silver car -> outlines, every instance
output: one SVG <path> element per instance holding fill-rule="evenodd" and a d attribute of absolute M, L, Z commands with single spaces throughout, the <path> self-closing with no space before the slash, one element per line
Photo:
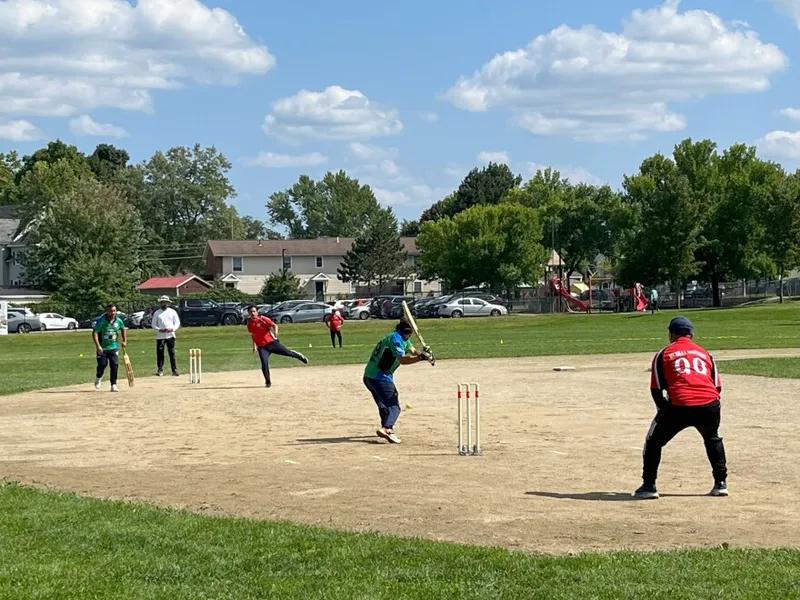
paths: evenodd
<path fill-rule="evenodd" d="M 289 307 L 283 310 L 274 312 L 270 317 L 273 321 L 281 323 L 323 322 L 325 318 L 331 314 L 333 310 L 332 306 L 319 302 L 308 302 Z"/>
<path fill-rule="evenodd" d="M 20 311 L 12 310 L 8 310 L 8 333 L 29 333 L 32 331 L 39 331 L 42 329 L 40 320 L 35 316 L 29 316 Z"/>
<path fill-rule="evenodd" d="M 444 304 L 439 305 L 438 310 L 439 316 L 457 318 L 463 317 L 486 316 L 504 316 L 508 314 L 507 307 L 497 304 L 491 304 L 479 298 L 468 298 L 456 298 Z"/>

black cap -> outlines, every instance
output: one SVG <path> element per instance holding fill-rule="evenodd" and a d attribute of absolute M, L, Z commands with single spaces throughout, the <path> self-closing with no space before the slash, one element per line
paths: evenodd
<path fill-rule="evenodd" d="M 678 335 L 693 335 L 694 329 L 693 325 L 688 318 L 681 316 L 677 316 L 672 319 L 669 324 L 668 329 L 671 333 Z"/>
<path fill-rule="evenodd" d="M 405 334 L 409 334 L 413 332 L 411 325 L 407 322 L 402 320 L 396 325 L 396 331 Z"/>

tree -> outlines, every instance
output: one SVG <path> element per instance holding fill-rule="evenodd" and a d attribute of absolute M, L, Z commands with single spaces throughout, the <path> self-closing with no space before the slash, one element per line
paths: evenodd
<path fill-rule="evenodd" d="M 400 227 L 400 235 L 406 237 L 415 237 L 419 234 L 420 226 L 420 221 L 413 221 L 403 220 Z"/>
<path fill-rule="evenodd" d="M 481 205 L 470 208 L 451 218 L 446 217 L 434 222 L 423 223 L 417 241 L 420 251 L 419 261 L 426 277 L 440 277 L 456 289 L 472 286 L 488 285 L 493 289 L 512 290 L 522 284 L 535 284 L 543 272 L 548 253 L 542 245 L 542 227 L 540 215 L 535 209 L 513 202 L 505 202 L 498 205 Z"/>
<path fill-rule="evenodd" d="M 652 285 L 666 281 L 672 282 L 676 290 L 680 290 L 683 282 L 697 271 L 695 255 L 702 226 L 701 213 L 693 197 L 690 183 L 686 176 L 679 171 L 675 162 L 661 154 L 657 154 L 643 161 L 636 175 L 624 177 L 624 201 L 631 211 L 634 226 L 623 235 L 617 276 L 625 283 L 641 282 Z"/>
<path fill-rule="evenodd" d="M 283 239 L 283 236 L 277 232 L 268 228 L 264 222 L 248 215 L 241 216 L 241 218 L 244 228 L 244 239 L 252 240 L 256 240 L 260 239 L 265 240 L 274 240 Z"/>
<path fill-rule="evenodd" d="M 800 265 L 800 171 L 794 174 L 774 183 L 770 193 L 763 196 L 760 206 L 760 221 L 764 231 L 763 248 L 766 255 L 774 264 L 781 283 L 779 290 L 780 299 L 783 303 L 783 277 L 791 270 Z"/>
<path fill-rule="evenodd" d="M 88 165 L 98 180 L 106 183 L 115 182 L 117 177 L 118 172 L 127 168 L 130 155 L 126 150 L 117 148 L 109 144 L 99 144 L 93 153 L 87 158 Z"/>
<path fill-rule="evenodd" d="M 141 275 L 140 262 L 140 249 L 143 243 L 143 229 L 137 212 L 112 188 L 91 179 L 80 179 L 74 188 L 53 198 L 32 223 L 28 235 L 29 245 L 25 258 L 27 275 L 32 286 L 47 291 L 61 291 L 63 295 L 78 294 L 82 286 L 93 286 L 112 296 L 132 292 Z M 98 272 L 90 276 L 89 269 L 96 266 Z M 37 169 L 47 168 L 47 165 L 37 165 Z"/>
<path fill-rule="evenodd" d="M 173 147 L 165 153 L 156 152 L 143 167 L 143 191 L 134 201 L 145 223 L 148 239 L 161 253 L 161 261 L 169 272 L 175 273 L 188 270 L 198 270 L 203 268 L 201 253 L 205 242 L 219 233 L 231 212 L 227 201 L 235 196 L 235 191 L 226 176 L 232 165 L 215 147 L 202 148 L 198 143 L 191 147 Z M 230 219 L 227 227 L 230 232 Z"/>
<path fill-rule="evenodd" d="M 305 298 L 306 292 L 300 284 L 299 279 L 293 275 L 291 271 L 286 269 L 282 269 L 278 272 L 272 274 L 265 279 L 260 295 L 265 303 L 272 304 L 288 300 Z"/>
<path fill-rule="evenodd" d="M 16 202 L 19 207 L 19 214 L 24 226 L 38 219 L 50 205 L 67 195 L 73 193 L 81 181 L 93 180 L 93 174 L 83 165 L 65 157 L 54 162 L 42 161 L 36 162 L 23 176 L 16 188 Z"/>
<path fill-rule="evenodd" d="M 538 209 L 544 221 L 544 241 L 558 251 L 563 260 L 567 281 L 574 271 L 584 271 L 600 254 L 607 256 L 612 253 L 615 239 L 623 227 L 624 209 L 620 195 L 607 186 L 595 186 L 582 183 L 574 186 L 557 171 L 548 168 L 544 171 L 539 170 L 524 187 L 513 190 L 507 197 L 507 202 L 516 202 Z"/>
<path fill-rule="evenodd" d="M 451 217 L 474 206 L 481 205 L 495 205 L 500 203 L 510 191 L 518 187 L 522 180 L 521 176 L 514 174 L 507 165 L 491 162 L 486 166 L 480 169 L 474 168 L 467 174 L 455 192 L 444 199 L 436 203 L 422 214 L 420 221 L 422 223 L 448 216 Z"/>
<path fill-rule="evenodd" d="M 16 203 L 16 174 L 21 168 L 22 164 L 16 152 L 12 150 L 8 154 L 0 153 L 0 205 L 7 205 Z"/>
<path fill-rule="evenodd" d="M 374 215 L 365 232 L 356 238 L 352 248 L 348 250 L 337 272 L 337 278 L 344 282 L 353 282 L 359 284 L 365 284 L 371 289 L 375 285 L 378 295 L 382 293 L 387 282 L 406 277 L 410 270 L 406 263 L 408 254 L 400 238 L 397 221 L 391 208 L 385 208 Z"/>
<path fill-rule="evenodd" d="M 76 172 L 83 174 L 87 174 L 91 173 L 86 156 L 78 150 L 76 146 L 66 144 L 59 139 L 55 141 L 49 142 L 45 148 L 38 149 L 31 155 L 27 155 L 23 157 L 21 166 L 16 173 L 15 178 L 18 185 L 28 172 L 32 170 L 34 166 L 40 163 L 53 164 L 58 162 L 64 160 L 71 164 Z"/>
<path fill-rule="evenodd" d="M 290 238 L 312 238 L 326 236 L 356 237 L 362 233 L 373 217 L 382 209 L 369 185 L 361 185 L 357 179 L 349 177 L 342 169 L 335 173 L 327 172 L 321 181 L 316 182 L 307 175 L 301 175 L 297 183 L 288 189 L 271 195 L 266 207 L 271 223 L 285 227 Z"/>

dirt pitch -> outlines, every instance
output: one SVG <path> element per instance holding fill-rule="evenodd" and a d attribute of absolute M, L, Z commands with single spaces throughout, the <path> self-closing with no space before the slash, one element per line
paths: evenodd
<path fill-rule="evenodd" d="M 260 372 L 206 373 L 202 385 L 189 385 L 187 377 L 144 378 L 129 390 L 121 368 L 120 394 L 94 390 L 91 384 L 0 398 L 0 477 L 100 497 L 135 499 L 207 513 L 290 520 L 354 530 L 366 530 L 551 553 L 626 547 L 640 549 L 719 545 L 786 546 L 800 541 L 800 467 L 800 413 L 798 405 L 800 382 L 727 375 L 722 430 L 728 451 L 730 498 L 710 498 L 711 476 L 699 434 L 687 429 L 665 450 L 659 482 L 661 501 L 631 501 L 630 494 L 640 482 L 642 443 L 654 411 L 647 389 L 650 355 L 631 355 L 448 361 L 401 368 L 396 377 L 404 409 L 396 430 L 404 443 L 391 446 L 375 437 L 376 409 L 361 382 L 361 365 L 275 369 L 273 389 L 262 388 Z M 482 392 L 482 457 L 459 457 L 456 452 L 456 382 L 479 381 Z M 718 352 L 717 359 L 800 353 L 785 351 Z M 575 372 L 552 372 L 557 365 L 575 365 Z"/>

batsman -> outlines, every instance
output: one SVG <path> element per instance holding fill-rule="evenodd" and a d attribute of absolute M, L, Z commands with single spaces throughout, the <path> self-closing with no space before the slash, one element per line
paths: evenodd
<path fill-rule="evenodd" d="M 376 345 L 366 366 L 363 379 L 364 384 L 370 392 L 378 408 L 381 424 L 375 434 L 394 444 L 398 444 L 402 441 L 393 430 L 401 411 L 398 392 L 392 376 L 399 366 L 413 364 L 425 360 L 433 364 L 434 358 L 428 346 L 418 351 L 411 343 L 409 338 L 415 330 L 410 323 L 404 320 L 398 323 L 394 331 L 385 335 Z"/>

